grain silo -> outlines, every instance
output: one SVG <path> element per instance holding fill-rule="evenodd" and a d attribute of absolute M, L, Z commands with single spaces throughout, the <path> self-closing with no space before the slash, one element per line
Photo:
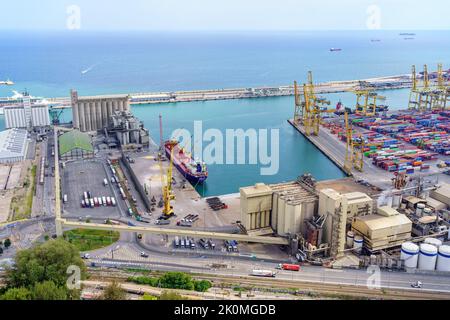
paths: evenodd
<path fill-rule="evenodd" d="M 76 91 L 71 91 L 71 99 L 73 122 L 73 127 L 83 132 L 100 130 L 107 127 L 111 116 L 117 111 L 129 111 L 130 109 L 129 95 L 115 95 L 89 96 L 79 97 Z"/>

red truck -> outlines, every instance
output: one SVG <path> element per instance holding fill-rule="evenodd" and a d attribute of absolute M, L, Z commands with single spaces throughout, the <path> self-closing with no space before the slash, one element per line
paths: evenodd
<path fill-rule="evenodd" d="M 289 264 L 283 263 L 285 264 L 279 264 L 277 268 L 278 269 L 283 270 L 294 271 L 298 271 L 300 270 L 300 266 L 295 264 Z"/>

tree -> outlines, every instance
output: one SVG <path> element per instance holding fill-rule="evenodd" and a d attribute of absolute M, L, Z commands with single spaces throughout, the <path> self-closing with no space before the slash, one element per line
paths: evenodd
<path fill-rule="evenodd" d="M 179 294 L 173 291 L 170 291 L 166 290 L 162 292 L 159 298 L 159 300 L 188 300 L 184 298 Z"/>
<path fill-rule="evenodd" d="M 3 254 L 3 248 L 0 247 L 0 255 Z"/>
<path fill-rule="evenodd" d="M 15 258 L 15 268 L 8 270 L 7 281 L 9 287 L 33 287 L 36 283 L 43 282 L 48 280 L 53 282 L 58 287 L 65 286 L 68 276 L 67 271 L 69 266 L 78 266 L 80 269 L 80 280 L 86 279 L 86 267 L 81 259 L 79 251 L 73 245 L 62 239 L 58 239 L 53 241 L 49 241 L 30 249 L 19 251 Z"/>
<path fill-rule="evenodd" d="M 161 277 L 160 278 L 160 284 L 162 288 L 180 289 L 189 290 L 193 290 L 194 288 L 194 284 L 191 277 L 188 275 L 182 272 L 167 272 Z"/>
<path fill-rule="evenodd" d="M 31 300 L 32 298 L 32 293 L 29 289 L 22 287 L 18 288 L 12 288 L 8 289 L 1 297 L 1 300 Z"/>
<path fill-rule="evenodd" d="M 6 249 L 10 247 L 11 245 L 11 241 L 8 237 L 7 239 L 5 239 L 3 244 Z"/>
<path fill-rule="evenodd" d="M 126 300 L 126 293 L 125 291 L 117 282 L 113 281 L 112 283 L 105 288 L 103 293 L 100 298 L 102 300 Z"/>
<path fill-rule="evenodd" d="M 67 292 L 66 288 L 61 286 L 57 286 L 53 281 L 43 281 L 45 282 L 35 284 L 32 291 L 33 299 L 36 300 L 67 300 Z"/>
<path fill-rule="evenodd" d="M 212 285 L 210 281 L 206 280 L 202 280 L 198 281 L 195 281 L 194 283 L 194 287 L 195 291 L 204 292 L 206 292 Z"/>

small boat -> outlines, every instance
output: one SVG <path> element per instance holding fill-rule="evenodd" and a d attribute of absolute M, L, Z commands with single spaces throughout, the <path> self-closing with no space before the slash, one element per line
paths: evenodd
<path fill-rule="evenodd" d="M 330 52 L 338 52 L 343 50 L 340 48 L 330 48 Z"/>

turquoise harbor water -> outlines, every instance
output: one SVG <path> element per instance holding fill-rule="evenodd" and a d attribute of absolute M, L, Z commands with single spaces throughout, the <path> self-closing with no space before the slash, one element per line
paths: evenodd
<path fill-rule="evenodd" d="M 0 34 L 0 81 L 9 78 L 17 84 L 12 87 L 0 87 L 0 96 L 10 96 L 12 90 L 21 91 L 26 88 L 33 96 L 67 96 L 71 88 L 77 89 L 80 95 L 241 87 L 290 84 L 295 79 L 303 82 L 308 70 L 314 70 L 315 81 L 343 80 L 409 73 L 411 64 L 435 66 L 440 61 L 447 67 L 450 63 L 450 31 L 418 32 L 415 41 L 406 41 L 396 32 L 311 32 L 207 34 L 136 33 L 130 34 L 41 33 L 33 34 L 16 33 Z M 280 132 L 280 171 L 274 176 L 261 176 L 258 165 L 210 165 L 208 182 L 198 191 L 205 196 L 238 192 L 238 187 L 259 182 L 271 183 L 291 180 L 305 172 L 310 172 L 319 180 L 343 177 L 343 173 L 289 125 L 286 120 L 293 116 L 293 97 L 213 101 L 134 106 L 132 110 L 145 124 L 155 141 L 159 140 L 158 114 L 163 116 L 165 137 L 178 128 L 192 129 L 194 120 L 202 120 L 204 129 L 217 128 L 223 132 L 227 129 L 265 129 L 278 128 Z M 392 109 L 405 108 L 408 98 L 408 90 L 383 92 Z M 328 95 L 334 105 L 340 100 L 348 106 L 355 103 L 352 93 Z M 71 121 L 71 110 L 65 110 L 61 119 L 66 122 Z M 340 47 L 344 51 L 331 53 L 330 47 Z M 4 121 L 0 116 L 0 129 L 4 129 Z M 381 39 L 381 42 L 370 42 L 372 38 Z"/>

